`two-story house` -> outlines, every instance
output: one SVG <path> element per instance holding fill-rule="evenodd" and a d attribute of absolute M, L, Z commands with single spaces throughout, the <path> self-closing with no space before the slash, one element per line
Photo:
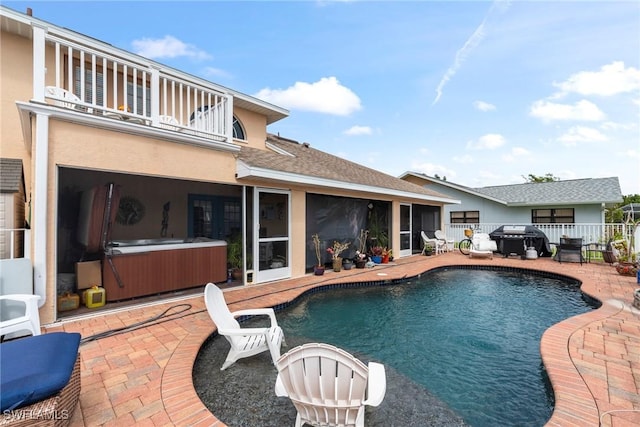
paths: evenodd
<path fill-rule="evenodd" d="M 396 258 L 418 252 L 417 237 L 424 227 L 438 228 L 442 222 L 441 208 L 455 199 L 290 140 L 267 133 L 268 126 L 290 115 L 287 110 L 75 32 L 1 6 L 0 23 L 1 157 L 21 162 L 25 192 L 24 222 L 30 229 L 27 256 L 32 260 L 34 292 L 41 296 L 41 320 L 48 323 L 60 317 L 56 301 L 80 263 L 98 262 L 107 302 L 227 280 L 226 242 L 233 238 L 241 238 L 245 285 L 309 274 L 315 260 L 311 235 L 317 232 L 328 247 L 334 240 L 349 241 L 354 249 L 361 229 L 378 230 L 371 237 L 393 249 Z M 14 224 L 2 224 L 0 228 L 12 229 Z"/>

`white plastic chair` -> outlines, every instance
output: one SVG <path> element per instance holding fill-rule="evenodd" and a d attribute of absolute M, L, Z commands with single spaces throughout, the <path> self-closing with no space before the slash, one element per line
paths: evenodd
<path fill-rule="evenodd" d="M 443 242 L 436 238 L 429 238 L 424 231 L 421 231 L 421 235 L 423 242 L 423 249 L 421 254 L 424 255 L 426 250 L 427 246 L 431 246 L 434 250 L 436 255 L 444 250 L 443 249 L 444 242 Z"/>
<path fill-rule="evenodd" d="M 181 124 L 175 117 L 168 115 L 160 115 L 159 118 L 159 127 L 170 130 L 179 130 Z"/>
<path fill-rule="evenodd" d="M 378 406 L 383 400 L 386 393 L 386 377 L 384 365 L 370 361 L 367 367 L 359 360 L 347 352 L 332 345 L 320 343 L 310 343 L 293 348 L 277 361 L 278 374 L 275 386 L 276 396 L 290 398 L 297 411 L 295 427 L 300 427 L 305 423 L 316 426 L 364 427 L 365 406 Z"/>
<path fill-rule="evenodd" d="M 434 234 L 436 239 L 438 239 L 441 243 L 441 245 L 443 249 L 443 251 L 452 251 L 454 248 L 454 243 L 455 243 L 453 239 L 448 239 L 445 233 L 441 230 L 436 230 Z"/>
<path fill-rule="evenodd" d="M 224 336 L 231 345 L 228 355 L 221 368 L 222 371 L 234 363 L 239 359 L 252 356 L 269 350 L 274 365 L 280 356 L 280 349 L 282 344 L 286 345 L 282 329 L 278 325 L 273 308 L 248 309 L 230 312 L 227 305 L 222 291 L 213 283 L 208 283 L 205 288 L 204 296 L 208 313 L 218 329 L 218 333 Z M 257 316 L 265 315 L 270 317 L 270 326 L 261 328 L 241 328 L 236 318 L 242 316 Z"/>
<path fill-rule="evenodd" d="M 0 338 L 12 333 L 25 331 L 29 331 L 34 336 L 41 335 L 38 305 L 39 295 L 16 294 L 0 296 Z"/>
<path fill-rule="evenodd" d="M 92 109 L 88 109 L 82 106 L 82 100 L 77 96 L 73 93 L 65 89 L 54 86 L 47 86 L 45 89 L 46 96 L 54 100 L 54 105 L 60 106 L 65 108 L 77 110 L 79 109 L 84 110 L 90 113 L 92 112 Z"/>

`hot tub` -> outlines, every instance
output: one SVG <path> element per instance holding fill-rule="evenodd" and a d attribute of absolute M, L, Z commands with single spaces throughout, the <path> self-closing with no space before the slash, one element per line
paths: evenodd
<path fill-rule="evenodd" d="M 226 242 L 222 240 L 201 239 L 160 238 L 155 239 L 117 240 L 110 242 L 105 249 L 102 266 L 103 285 L 105 289 L 107 302 L 117 301 L 200 286 L 209 282 L 218 283 L 226 281 L 227 275 Z"/>

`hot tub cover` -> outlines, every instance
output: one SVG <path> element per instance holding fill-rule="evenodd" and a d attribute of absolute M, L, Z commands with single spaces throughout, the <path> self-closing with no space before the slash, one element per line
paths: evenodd
<path fill-rule="evenodd" d="M 77 358 L 80 339 L 80 333 L 55 332 L 42 335 L 28 337 L 10 341 L 0 344 L 0 411 L 12 410 L 38 402 L 55 394 L 65 387 L 69 381 Z"/>
<path fill-rule="evenodd" d="M 521 235 L 525 240 L 527 247 L 534 247 L 539 257 L 551 257 L 552 253 L 549 241 L 546 235 L 543 231 L 532 225 L 502 225 L 489 234 L 492 240 L 495 240 L 500 248 L 500 241 L 506 236 L 512 236 Z"/>

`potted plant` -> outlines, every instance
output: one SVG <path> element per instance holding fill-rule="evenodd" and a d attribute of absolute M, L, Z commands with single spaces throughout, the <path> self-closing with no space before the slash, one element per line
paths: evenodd
<path fill-rule="evenodd" d="M 342 259 L 340 256 L 341 253 L 349 247 L 350 243 L 346 242 L 342 243 L 334 240 L 333 246 L 328 248 L 327 247 L 327 252 L 331 254 L 332 258 L 333 266 L 333 271 L 337 272 L 341 271 L 342 263 Z"/>
<path fill-rule="evenodd" d="M 388 263 L 391 255 L 391 250 L 384 247 L 382 251 L 381 258 L 382 256 L 381 262 L 384 263 Z"/>
<path fill-rule="evenodd" d="M 366 263 L 368 259 L 366 252 L 366 246 L 368 234 L 368 230 L 360 230 L 360 234 L 358 238 L 358 248 L 356 251 L 354 261 L 356 268 L 365 268 Z"/>
<path fill-rule="evenodd" d="M 372 254 L 371 258 L 374 263 L 379 264 L 382 262 L 382 255 L 384 248 L 381 246 L 374 246 L 370 249 Z"/>
<path fill-rule="evenodd" d="M 228 267 L 231 271 L 231 275 L 234 280 L 239 280 L 242 278 L 243 270 L 242 242 L 242 238 L 241 234 L 237 233 L 232 235 L 227 244 L 227 263 Z"/>
<path fill-rule="evenodd" d="M 353 266 L 354 264 L 351 259 L 347 258 L 343 260 L 343 268 L 346 270 L 350 270 Z"/>
<path fill-rule="evenodd" d="M 434 249 L 435 248 L 431 245 L 427 243 L 425 246 L 425 255 L 429 256 L 433 255 Z"/>
<path fill-rule="evenodd" d="M 314 244 L 315 253 L 316 253 L 317 262 L 314 266 L 314 275 L 324 275 L 324 265 L 322 262 L 322 253 L 320 247 L 320 241 L 319 237 L 317 233 L 312 235 L 312 240 Z"/>

